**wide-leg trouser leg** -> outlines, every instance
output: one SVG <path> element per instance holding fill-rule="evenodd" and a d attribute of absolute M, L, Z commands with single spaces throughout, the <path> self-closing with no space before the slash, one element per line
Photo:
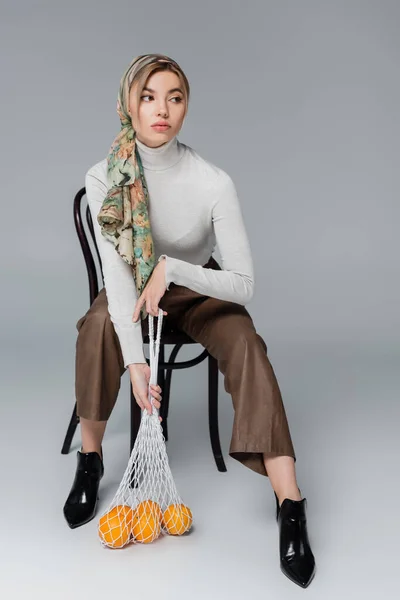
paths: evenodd
<path fill-rule="evenodd" d="M 231 396 L 234 409 L 234 420 L 229 454 L 247 467 L 260 474 L 268 476 L 263 459 L 263 453 L 268 457 L 286 455 L 296 459 L 285 410 L 275 373 L 267 355 L 267 347 L 263 339 L 256 331 L 251 317 L 244 306 L 202 295 L 187 288 L 171 284 L 170 289 L 161 299 L 159 306 L 177 320 L 177 326 L 208 350 L 211 355 L 217 359 L 220 372 L 224 375 L 224 388 Z"/>
<path fill-rule="evenodd" d="M 76 343 L 75 374 L 75 388 L 78 416 L 88 419 L 99 421 L 108 419 L 116 402 L 120 387 L 121 377 L 125 370 L 120 344 L 109 314 L 105 288 L 103 287 L 87 312 L 77 323 L 78 335 Z"/>

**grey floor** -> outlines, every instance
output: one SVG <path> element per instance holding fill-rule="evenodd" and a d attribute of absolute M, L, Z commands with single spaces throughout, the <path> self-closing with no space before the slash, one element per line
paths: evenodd
<path fill-rule="evenodd" d="M 191 535 L 181 538 L 165 537 L 148 546 L 134 545 L 119 551 L 102 548 L 96 535 L 97 520 L 71 531 L 63 520 L 62 507 L 72 481 L 80 439 L 78 430 L 69 455 L 59 453 L 73 402 L 73 353 L 67 348 L 69 359 L 49 358 L 45 371 L 34 358 L 21 369 L 5 364 L 4 377 L 1 427 L 2 463 L 2 589 L 7 592 L 4 598 L 76 599 L 130 597 L 180 599 L 296 598 L 300 592 L 319 599 L 396 597 L 400 577 L 396 569 L 399 533 L 398 423 L 399 356 L 393 348 L 362 346 L 288 344 L 273 342 L 269 355 L 280 383 L 298 459 L 297 466 L 298 482 L 308 502 L 308 528 L 317 563 L 317 575 L 305 593 L 280 572 L 278 558 L 278 530 L 274 515 L 274 497 L 268 480 L 251 472 L 228 456 L 233 411 L 220 374 L 220 418 L 221 440 L 229 471 L 219 474 L 213 461 L 207 427 L 205 362 L 195 368 L 196 386 L 190 371 L 174 373 L 170 417 L 170 439 L 168 449 L 170 463 L 180 494 L 193 511 L 195 522 Z M 122 476 L 128 460 L 128 377 L 124 375 L 118 403 L 109 422 L 104 443 L 105 475 L 101 484 L 100 511 L 106 508 Z M 19 359 L 10 347 L 10 356 Z"/>

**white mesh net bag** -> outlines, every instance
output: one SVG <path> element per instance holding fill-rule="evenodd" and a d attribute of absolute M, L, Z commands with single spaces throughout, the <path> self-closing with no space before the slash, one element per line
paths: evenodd
<path fill-rule="evenodd" d="M 151 396 L 150 384 L 157 384 L 158 361 L 163 315 L 163 311 L 159 307 L 157 337 L 154 343 L 154 318 L 149 313 L 150 377 L 148 392 L 153 414 L 148 414 L 147 410 L 142 410 L 141 421 L 136 440 L 125 472 L 114 498 L 106 511 L 100 518 L 98 532 L 101 543 L 104 547 L 121 548 L 131 543 L 150 543 L 164 534 L 181 535 L 190 530 L 193 521 L 191 510 L 182 502 L 173 479 L 169 464 L 166 447 L 158 412 L 154 405 Z"/>

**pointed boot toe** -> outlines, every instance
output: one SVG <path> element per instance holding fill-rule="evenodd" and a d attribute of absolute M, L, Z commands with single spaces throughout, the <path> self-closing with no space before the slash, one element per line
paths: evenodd
<path fill-rule="evenodd" d="M 100 481 L 104 473 L 103 461 L 97 452 L 82 453 L 78 450 L 77 455 L 77 466 L 74 481 L 67 499 L 63 508 L 63 514 L 70 528 L 75 528 L 87 523 L 95 517 L 98 500 L 98 492 Z"/>
<path fill-rule="evenodd" d="M 313 558 L 308 558 L 304 557 L 297 561 L 295 560 L 291 563 L 284 563 L 284 561 L 281 562 L 281 571 L 292 581 L 303 588 L 307 588 L 312 581 L 315 575 L 315 564 Z"/>
<path fill-rule="evenodd" d="M 87 523 L 93 519 L 96 513 L 97 503 L 97 499 L 90 508 L 88 504 L 82 505 L 77 504 L 73 506 L 71 505 L 65 504 L 63 508 L 63 513 L 66 521 L 70 528 L 73 529 L 78 527 Z"/>
<path fill-rule="evenodd" d="M 306 508 L 307 502 L 306 498 L 297 501 L 285 498 L 280 506 L 277 500 L 279 535 L 280 567 L 282 571 L 289 579 L 303 588 L 308 587 L 315 575 L 316 569 L 314 556 L 310 546 L 307 528 L 306 513 Z"/>

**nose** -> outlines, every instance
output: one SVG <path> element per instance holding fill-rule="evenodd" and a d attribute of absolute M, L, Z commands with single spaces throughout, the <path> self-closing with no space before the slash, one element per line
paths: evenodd
<path fill-rule="evenodd" d="M 157 114 L 161 116 L 167 116 L 168 113 L 166 103 L 161 101 L 158 107 L 158 112 Z"/>

